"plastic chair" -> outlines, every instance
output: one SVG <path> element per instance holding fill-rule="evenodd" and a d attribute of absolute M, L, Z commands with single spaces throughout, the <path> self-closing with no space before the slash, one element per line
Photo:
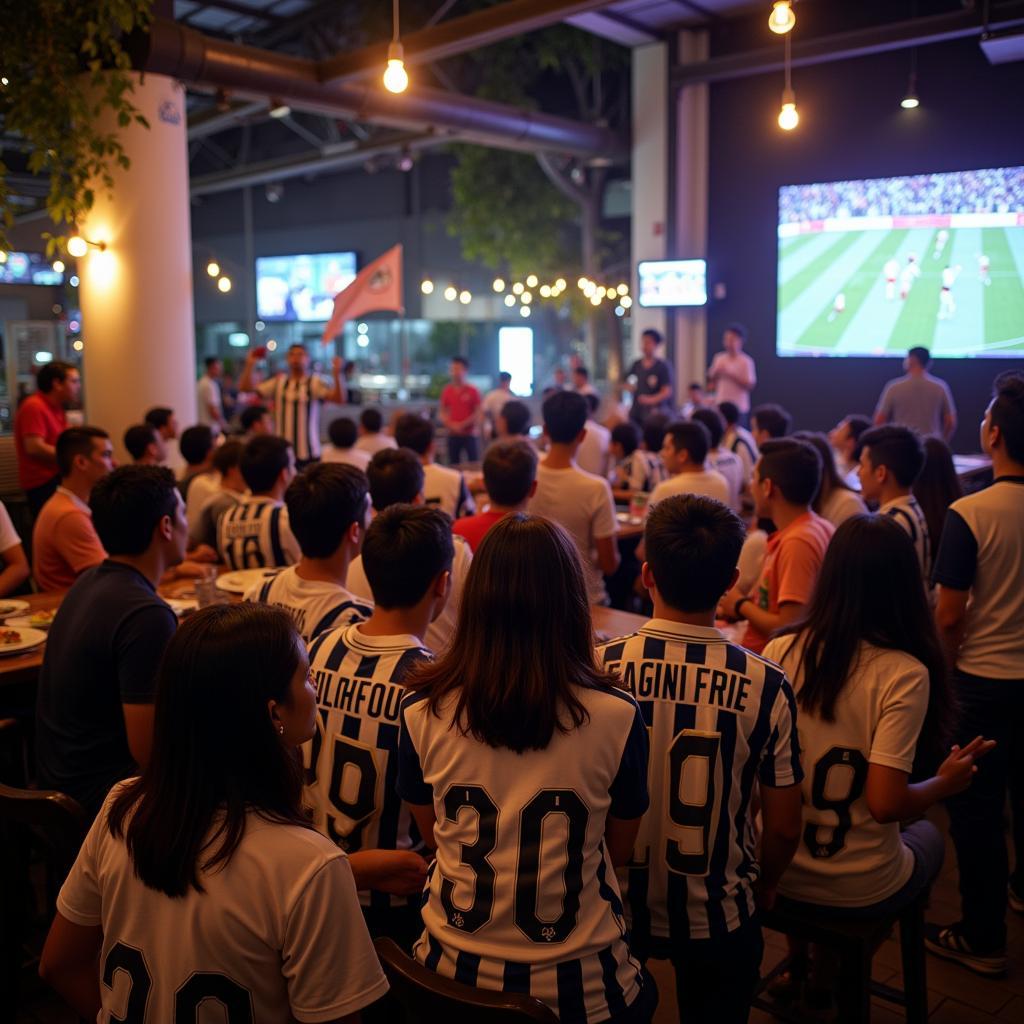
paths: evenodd
<path fill-rule="evenodd" d="M 924 911 L 930 891 L 925 890 L 900 913 L 881 918 L 859 921 L 830 920 L 825 916 L 805 913 L 781 898 L 772 910 L 760 914 L 762 925 L 801 941 L 822 945 L 836 952 L 840 960 L 840 974 L 836 996 L 841 1024 L 867 1024 L 871 1018 L 871 994 L 904 1007 L 908 1024 L 926 1024 L 928 1016 L 924 935 Z M 899 927 L 904 987 L 903 991 L 872 981 L 871 976 L 873 956 L 898 923 Z M 761 994 L 775 977 L 790 967 L 791 958 L 786 957 L 761 981 L 753 1002 L 754 1006 L 782 1020 L 798 1021 L 802 1019 L 774 1002 L 761 998 Z"/>
<path fill-rule="evenodd" d="M 450 1024 L 556 1024 L 559 1019 L 550 1008 L 532 996 L 477 988 L 454 981 L 424 967 L 404 953 L 392 939 L 377 938 L 374 945 L 394 995 L 404 1008 L 407 1024 L 436 1024 L 440 1021 Z"/>

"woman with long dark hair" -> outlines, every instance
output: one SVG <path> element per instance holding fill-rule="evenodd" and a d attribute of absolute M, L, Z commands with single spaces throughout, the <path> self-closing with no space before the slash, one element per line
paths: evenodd
<path fill-rule="evenodd" d="M 82 1017 L 95 1020 L 99 1012 L 134 1020 L 195 1020 L 199 1004 L 208 998 L 220 1002 L 227 1019 L 274 1024 L 287 1019 L 356 1020 L 358 1011 L 388 989 L 364 925 L 348 861 L 333 843 L 313 830 L 301 808 L 302 776 L 296 749 L 315 732 L 316 705 L 304 646 L 285 612 L 268 606 L 244 603 L 201 610 L 183 623 L 167 647 L 158 676 L 152 758 L 141 776 L 115 786 L 91 829 L 58 899 L 58 912 L 43 951 L 40 972 Z M 131 984 L 115 986 L 116 973 L 124 972 Z"/>
<path fill-rule="evenodd" d="M 812 510 L 837 527 L 854 515 L 866 513 L 867 508 L 860 495 L 849 486 L 840 476 L 835 463 L 835 453 L 824 434 L 807 431 L 802 431 L 791 435 L 796 439 L 810 443 L 820 453 L 822 464 L 822 472 L 819 490 L 812 504 Z"/>
<path fill-rule="evenodd" d="M 830 917 L 874 917 L 900 910 L 932 882 L 942 865 L 944 842 L 936 827 L 922 818 L 902 830 L 899 823 L 921 817 L 931 805 L 969 786 L 976 759 L 992 747 L 980 737 L 946 755 L 953 711 L 942 652 L 920 578 L 916 554 L 907 533 L 886 516 L 861 515 L 847 520 L 836 532 L 827 551 L 806 618 L 769 642 L 763 654 L 783 666 L 792 682 L 799 709 L 798 728 L 804 777 L 804 839 L 779 885 L 779 894 L 808 908 L 827 907 Z M 911 782 L 915 764 L 939 765 L 934 776 Z"/>
<path fill-rule="evenodd" d="M 947 512 L 951 504 L 963 495 L 962 487 L 956 471 L 951 450 L 945 441 L 937 437 L 928 437 L 923 440 L 925 452 L 925 462 L 911 489 L 925 517 L 930 545 L 930 564 L 934 565 Z"/>
<path fill-rule="evenodd" d="M 419 666 L 405 683 L 414 692 L 404 701 L 398 790 L 411 808 L 422 835 L 438 848 L 423 910 L 425 931 L 413 951 L 420 961 L 439 973 L 483 988 L 532 993 L 557 1011 L 563 1024 L 649 1021 L 656 999 L 655 989 L 627 948 L 622 906 L 613 868 L 629 859 L 641 816 L 647 807 L 647 731 L 634 700 L 596 665 L 585 581 L 575 545 L 560 527 L 540 517 L 513 513 L 492 527 L 477 550 L 465 585 L 455 637 L 447 653 L 435 662 Z"/>

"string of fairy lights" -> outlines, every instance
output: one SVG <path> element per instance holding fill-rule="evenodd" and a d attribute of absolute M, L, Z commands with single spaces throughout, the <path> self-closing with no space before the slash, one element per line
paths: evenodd
<path fill-rule="evenodd" d="M 502 277 L 496 277 L 492 283 L 492 291 L 495 296 L 501 296 L 504 305 L 511 310 L 518 308 L 519 315 L 524 319 L 530 317 L 536 303 L 546 300 L 551 301 L 560 300 L 570 286 L 564 277 L 559 277 L 553 281 L 542 283 L 537 274 L 529 274 L 521 280 L 508 281 Z M 620 317 L 626 316 L 634 303 L 627 283 L 604 283 L 582 276 L 577 281 L 577 287 L 583 298 L 596 308 L 607 302 L 614 302 L 614 313 Z M 440 293 L 446 301 L 468 306 L 474 299 L 471 290 L 449 282 Z M 421 281 L 420 290 L 424 296 L 433 295 L 439 286 L 429 277 Z"/>

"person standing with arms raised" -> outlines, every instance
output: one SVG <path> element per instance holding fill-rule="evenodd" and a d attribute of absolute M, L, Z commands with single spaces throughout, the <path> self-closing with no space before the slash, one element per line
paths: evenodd
<path fill-rule="evenodd" d="M 296 467 L 300 470 L 321 456 L 320 427 L 320 407 L 324 402 L 343 403 L 345 399 L 345 388 L 341 378 L 343 361 L 336 355 L 332 361 L 332 385 L 318 375 L 311 375 L 309 357 L 303 344 L 294 344 L 289 347 L 287 355 L 288 372 L 279 374 L 251 388 L 252 374 L 261 349 L 253 349 L 248 353 L 239 383 L 239 391 L 253 390 L 263 397 L 273 399 L 274 420 L 281 436 L 291 443 L 295 453 Z"/>
<path fill-rule="evenodd" d="M 723 334 L 723 351 L 716 354 L 708 371 L 708 379 L 714 387 L 717 402 L 729 401 L 735 404 L 744 421 L 749 413 L 751 405 L 750 396 L 757 382 L 755 361 L 743 351 L 747 335 L 746 329 L 742 324 L 734 323 L 727 326 Z"/>
<path fill-rule="evenodd" d="M 672 370 L 666 362 L 655 355 L 663 340 L 660 332 L 652 328 L 644 331 L 641 337 L 642 358 L 635 360 L 628 371 L 626 388 L 633 393 L 634 400 L 630 410 L 630 418 L 642 427 L 647 418 L 654 413 L 670 413 L 672 406 L 673 382 Z"/>
<path fill-rule="evenodd" d="M 889 381 L 882 391 L 874 417 L 875 425 L 879 426 L 891 423 L 912 428 L 923 437 L 937 436 L 949 441 L 957 426 L 956 409 L 948 383 L 926 372 L 931 360 L 929 349 L 922 347 L 910 348 L 904 363 L 906 376 Z"/>

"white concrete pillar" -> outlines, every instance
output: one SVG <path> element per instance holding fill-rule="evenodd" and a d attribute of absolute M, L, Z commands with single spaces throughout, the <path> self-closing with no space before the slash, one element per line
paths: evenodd
<path fill-rule="evenodd" d="M 196 421 L 196 381 L 191 256 L 189 182 L 184 91 L 176 81 L 149 73 L 143 79 L 136 75 L 132 101 L 149 122 L 148 129 L 134 123 L 121 128 L 107 111 L 103 126 L 118 135 L 131 162 L 129 170 L 113 169 L 114 187 L 110 192 L 100 183 L 95 183 L 95 205 L 78 230 L 87 240 L 106 243 L 104 252 L 93 248 L 78 262 L 83 328 L 83 369 L 86 421 L 109 431 L 120 457 L 124 457 L 122 441 L 125 428 L 141 421 L 147 409 L 159 405 L 173 407 L 182 428 Z"/>
<path fill-rule="evenodd" d="M 669 117 L 668 48 L 663 42 L 635 48 L 632 52 L 632 104 L 633 126 L 632 161 L 632 249 L 633 264 L 632 352 L 624 353 L 624 364 L 627 368 L 639 351 L 639 339 L 645 329 L 653 328 L 665 335 L 667 318 L 664 309 L 642 309 L 638 303 L 639 287 L 634 266 L 640 261 L 665 259 L 668 227 Z"/>
<path fill-rule="evenodd" d="M 707 84 L 687 85 L 676 94 L 674 115 L 676 119 L 675 181 L 669 183 L 675 197 L 673 258 L 706 258 L 707 248 L 709 88 Z M 677 371 L 677 387 L 680 397 L 690 381 L 704 381 L 707 366 L 706 307 L 682 307 L 675 317 L 675 363 Z M 678 56 L 681 63 L 705 60 L 708 55 L 708 32 L 682 31 L 678 38 Z"/>

